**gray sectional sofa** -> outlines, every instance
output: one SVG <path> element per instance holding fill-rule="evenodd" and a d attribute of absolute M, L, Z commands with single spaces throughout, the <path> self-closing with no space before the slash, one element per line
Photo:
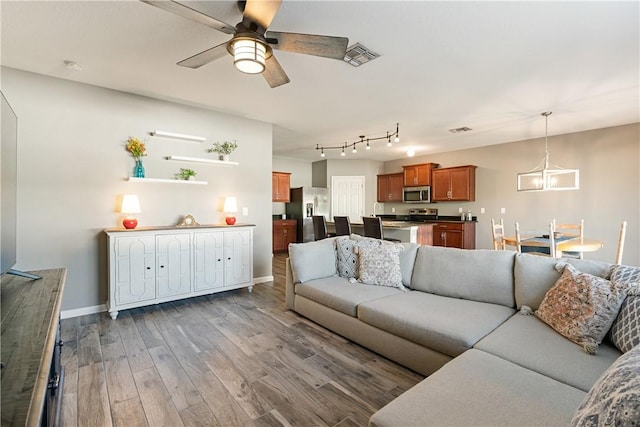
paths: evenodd
<path fill-rule="evenodd" d="M 404 244 L 399 259 L 403 286 L 393 287 L 364 284 L 340 275 L 345 268 L 344 262 L 357 262 L 340 256 L 347 239 L 358 241 L 363 238 L 346 236 L 290 246 L 286 275 L 286 301 L 288 308 L 359 344 L 428 377 L 374 414 L 370 420 L 370 426 L 380 427 L 395 426 L 487 425 L 556 426 L 569 425 L 576 410 L 596 381 L 623 353 L 605 339 L 596 355 L 587 354 L 580 346 L 565 338 L 534 315 L 525 315 L 520 312 L 524 305 L 536 311 L 547 292 L 560 277 L 554 259 L 506 251 L 466 250 Z M 569 261 L 577 270 L 599 276 L 605 276 L 611 264 L 575 259 Z"/>

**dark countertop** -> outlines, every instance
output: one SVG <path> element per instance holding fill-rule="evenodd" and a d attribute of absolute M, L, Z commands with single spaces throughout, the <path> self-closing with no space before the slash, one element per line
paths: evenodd
<path fill-rule="evenodd" d="M 434 223 L 449 222 L 453 223 L 474 222 L 478 222 L 477 216 L 473 216 L 473 221 L 462 221 L 458 215 L 454 216 L 449 216 L 441 215 L 436 217 L 436 219 L 427 219 L 420 215 L 405 215 L 383 214 L 378 215 L 383 221 L 406 221 L 414 223 Z"/>

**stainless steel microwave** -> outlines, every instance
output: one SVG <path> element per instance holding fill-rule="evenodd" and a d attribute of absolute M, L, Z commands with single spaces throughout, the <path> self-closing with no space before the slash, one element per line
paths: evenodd
<path fill-rule="evenodd" d="M 430 195 L 430 187 L 427 186 L 423 187 L 403 187 L 403 203 L 430 203 L 431 200 Z"/>

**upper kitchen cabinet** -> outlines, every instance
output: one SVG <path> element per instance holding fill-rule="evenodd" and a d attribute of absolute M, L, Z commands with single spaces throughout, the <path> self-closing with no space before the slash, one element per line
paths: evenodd
<path fill-rule="evenodd" d="M 447 168 L 438 168 L 432 170 L 431 197 L 432 202 L 451 201 L 475 201 L 475 172 L 477 167 L 472 165 Z"/>
<path fill-rule="evenodd" d="M 377 201 L 382 203 L 387 202 L 402 202 L 402 193 L 404 174 L 402 173 L 396 173 L 392 174 L 377 175 Z"/>
<path fill-rule="evenodd" d="M 287 203 L 290 202 L 290 177 L 291 173 L 285 172 L 272 172 L 272 202 L 283 202 Z"/>
<path fill-rule="evenodd" d="M 426 163 L 422 164 L 407 165 L 403 166 L 403 183 L 405 187 L 420 186 L 431 186 L 431 179 L 432 169 L 436 168 L 439 164 L 431 163 Z"/>

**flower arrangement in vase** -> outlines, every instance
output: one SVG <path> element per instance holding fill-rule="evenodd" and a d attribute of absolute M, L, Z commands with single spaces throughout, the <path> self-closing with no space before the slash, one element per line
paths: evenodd
<path fill-rule="evenodd" d="M 126 146 L 126 150 L 131 153 L 135 161 L 135 164 L 133 176 L 137 178 L 145 178 L 145 172 L 144 168 L 142 164 L 142 157 L 146 156 L 146 148 L 145 143 L 134 137 L 129 137 Z"/>
<path fill-rule="evenodd" d="M 223 143 L 217 142 L 212 147 L 207 150 L 210 153 L 214 153 L 212 152 L 218 153 L 220 160 L 228 161 L 230 155 L 239 145 L 234 141 L 224 141 Z"/>

